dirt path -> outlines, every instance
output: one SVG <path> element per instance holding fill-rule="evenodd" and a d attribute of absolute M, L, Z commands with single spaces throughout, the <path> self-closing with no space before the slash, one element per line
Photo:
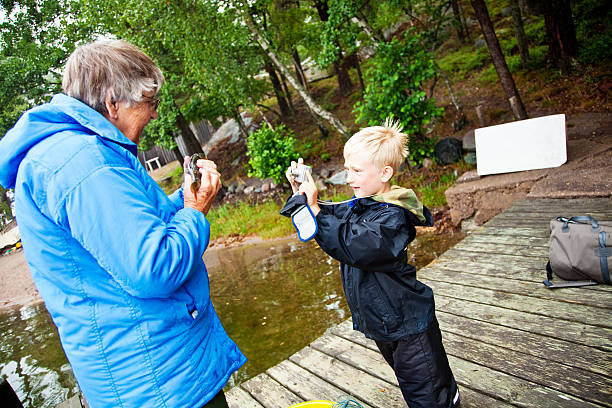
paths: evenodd
<path fill-rule="evenodd" d="M 4 308 L 9 308 L 22 305 L 39 302 L 42 300 L 33 283 L 23 250 L 21 249 L 0 257 L 0 310 Z"/>

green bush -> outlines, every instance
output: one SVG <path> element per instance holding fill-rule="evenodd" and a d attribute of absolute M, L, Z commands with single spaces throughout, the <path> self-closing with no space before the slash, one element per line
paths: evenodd
<path fill-rule="evenodd" d="M 434 158 L 434 149 L 437 142 L 439 138 L 425 138 L 421 140 L 414 137 L 415 136 L 409 136 L 407 145 L 409 154 L 408 157 L 411 164 L 415 166 L 420 166 L 424 158 Z"/>
<path fill-rule="evenodd" d="M 285 178 L 285 173 L 290 161 L 296 157 L 295 147 L 295 140 L 293 133 L 290 129 L 286 129 L 284 125 L 279 125 L 273 130 L 265 123 L 262 128 L 249 135 L 247 142 L 247 156 L 249 156 L 249 162 L 250 168 L 248 172 L 249 176 L 254 176 L 262 178 L 270 177 L 274 179 L 277 183 L 281 183 Z"/>
<path fill-rule="evenodd" d="M 422 42 L 410 32 L 406 32 L 404 40 L 400 41 L 396 38 L 389 42 L 379 44 L 376 54 L 370 61 L 370 65 L 365 74 L 366 89 L 362 101 L 358 101 L 354 106 L 354 110 L 357 114 L 357 122 L 365 122 L 369 125 L 380 125 L 388 118 L 395 118 L 403 125 L 404 131 L 408 134 L 422 134 L 424 126 L 428 124 L 432 118 L 441 115 L 442 109 L 435 106 L 433 99 L 427 97 L 422 84 L 435 76 L 434 63 L 432 55 L 422 47 Z"/>

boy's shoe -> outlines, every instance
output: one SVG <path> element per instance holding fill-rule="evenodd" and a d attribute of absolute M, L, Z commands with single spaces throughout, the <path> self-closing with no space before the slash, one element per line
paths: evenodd
<path fill-rule="evenodd" d="M 453 403 L 452 407 L 455 408 L 459 408 L 460 406 L 460 399 L 459 390 L 457 387 L 456 393 L 453 399 Z"/>

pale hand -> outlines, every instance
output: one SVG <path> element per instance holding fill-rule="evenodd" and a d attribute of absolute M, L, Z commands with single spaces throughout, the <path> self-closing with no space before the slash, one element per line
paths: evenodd
<path fill-rule="evenodd" d="M 185 177 L 183 189 L 184 201 L 184 207 L 189 207 L 201 212 L 206 215 L 208 212 L 216 195 L 221 187 L 220 173 L 217 170 L 217 166 L 213 161 L 207 160 L 198 160 L 196 163 L 202 176 L 199 188 L 194 195 L 190 187 L 193 181 L 187 171 L 185 171 Z M 183 164 L 184 170 L 189 163 L 189 157 L 186 156 Z"/>

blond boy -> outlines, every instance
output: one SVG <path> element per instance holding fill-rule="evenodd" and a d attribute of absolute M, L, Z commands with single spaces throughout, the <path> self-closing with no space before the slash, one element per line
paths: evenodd
<path fill-rule="evenodd" d="M 288 169 L 287 177 L 295 193 L 304 194 L 318 225 L 315 239 L 324 251 L 339 261 L 342 280 L 347 301 L 352 314 L 353 327 L 375 341 L 384 358 L 394 370 L 404 398 L 410 408 L 453 408 L 459 406 L 459 392 L 447 359 L 434 309 L 434 299 L 432 289 L 417 280 L 415 267 L 407 263 L 407 246 L 416 236 L 415 225 L 433 225 L 431 214 L 420 202 L 412 190 L 390 185 L 390 181 L 407 155 L 406 138 L 398 124 L 387 121 L 384 125 L 365 128 L 351 137 L 344 147 L 345 167 L 347 171 L 347 182 L 354 190 L 354 199 L 346 203 L 331 205 L 317 201 L 318 192 L 311 175 L 299 187 Z"/>

